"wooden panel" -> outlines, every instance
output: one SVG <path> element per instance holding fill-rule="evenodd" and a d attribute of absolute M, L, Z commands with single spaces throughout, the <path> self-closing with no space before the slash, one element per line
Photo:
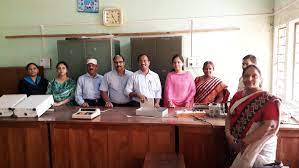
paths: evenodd
<path fill-rule="evenodd" d="M 173 126 L 151 126 L 153 127 L 149 127 L 149 151 L 152 152 L 163 152 L 161 153 L 170 152 L 175 152 L 175 131 Z"/>
<path fill-rule="evenodd" d="M 0 157 L 0 167 L 3 167 L 8 168 L 9 166 L 9 154 L 8 156 L 9 152 L 8 133 L 8 128 L 6 127 L 0 127 L 0 150 L 1 148 Z"/>
<path fill-rule="evenodd" d="M 90 129 L 89 130 L 89 137 L 88 141 L 91 142 L 89 146 L 90 152 L 88 153 L 89 157 L 89 160 L 92 160 L 91 164 L 90 162 L 90 167 L 93 168 L 107 168 L 108 166 L 108 141 L 107 143 L 108 135 L 107 128 L 92 128 Z"/>
<path fill-rule="evenodd" d="M 89 142 L 88 133 L 90 131 L 82 129 L 78 129 L 74 128 L 76 129 L 70 129 L 69 132 L 69 148 L 70 154 L 69 152 L 70 167 L 74 168 L 89 167 L 90 167 L 89 161 L 92 159 L 89 159 L 90 154 L 89 152 L 88 143 L 92 143 L 90 140 Z"/>
<path fill-rule="evenodd" d="M 52 151 L 51 156 L 52 154 L 52 159 L 53 167 L 56 168 L 66 168 L 70 167 L 69 158 L 69 150 L 68 133 L 68 129 L 58 128 L 51 127 L 51 137 Z"/>
<path fill-rule="evenodd" d="M 25 142 L 24 135 L 25 137 L 24 129 L 22 128 L 9 128 L 8 133 L 9 151 L 9 158 L 10 162 L 9 167 L 18 168 L 18 167 L 22 167 L 26 164 L 25 155 L 25 147 L 24 149 Z"/>
<path fill-rule="evenodd" d="M 87 168 L 91 168 L 95 167 L 100 168 L 107 168 L 107 128 L 95 127 L 86 125 L 78 124 L 74 125 L 74 126 L 66 124 L 55 124 L 51 127 L 52 141 L 52 149 L 53 167 L 58 168 L 65 168 L 69 167 L 74 168 L 79 168 L 83 167 Z"/>
<path fill-rule="evenodd" d="M 108 147 L 109 159 L 109 167 L 112 168 L 122 168 L 129 167 L 127 168 L 136 167 L 140 167 L 143 165 L 143 161 L 147 151 L 148 151 L 148 132 L 146 127 L 138 126 L 129 126 L 125 127 L 113 127 L 109 128 L 108 135 L 108 139 L 109 143 Z"/>
<path fill-rule="evenodd" d="M 299 131 L 297 130 L 280 130 L 278 136 L 277 155 L 277 159 L 283 161 L 284 165 L 285 165 L 296 168 L 299 167 Z"/>
<path fill-rule="evenodd" d="M 112 33 L 114 34 L 108 33 L 110 34 L 104 33 L 92 33 L 72 34 L 49 34 L 39 35 L 41 34 L 35 35 L 13 35 L 5 36 L 6 39 L 25 38 L 42 38 L 61 37 L 68 37 L 73 38 L 75 37 L 80 38 L 83 36 L 93 37 L 100 38 L 122 37 L 125 36 L 158 36 L 173 35 L 191 33 L 191 31 L 189 30 L 180 30 L 178 31 L 156 32 L 145 32 L 133 33 L 135 32 L 127 33 Z M 203 29 L 198 29 L 192 30 L 193 33 L 200 32 L 209 32 L 228 31 L 233 31 L 240 30 L 240 28 L 234 27 L 225 27 L 227 28 L 223 28 Z"/>
<path fill-rule="evenodd" d="M 109 141 L 108 147 L 109 167 L 110 168 L 130 167 L 130 163 L 129 143 L 129 132 L 127 128 L 117 127 L 113 128 L 109 128 L 108 133 L 108 143 Z"/>
<path fill-rule="evenodd" d="M 49 152 L 48 132 L 48 128 L 46 124 L 36 124 L 28 123 L 30 124 L 20 123 L 7 123 L 7 126 L 5 123 L 1 123 L 0 128 L 0 147 L 1 151 L 0 154 L 0 167 L 11 168 L 18 168 L 22 167 L 35 168 L 45 167 L 44 168 L 50 167 Z"/>
<path fill-rule="evenodd" d="M 183 155 L 182 154 L 170 153 L 147 153 L 144 164 L 143 168 L 185 168 L 184 159 Z"/>
<path fill-rule="evenodd" d="M 108 139 L 109 167 L 112 168 L 120 168 L 126 167 L 130 168 L 135 167 L 142 167 L 145 156 L 148 151 L 153 152 L 174 152 L 175 150 L 174 131 L 174 127 L 168 126 L 129 126 L 123 127 L 119 126 L 109 127 L 108 135 Z"/>
<path fill-rule="evenodd" d="M 223 167 L 224 163 L 225 153 L 226 148 L 224 132 L 223 128 L 201 127 L 179 127 L 179 152 L 183 154 L 184 156 L 186 167 L 191 168 L 204 168 L 208 167 L 210 168 Z"/>
<path fill-rule="evenodd" d="M 130 128 L 129 141 L 130 150 L 131 162 L 132 163 L 131 166 L 134 167 L 140 167 L 143 165 L 144 159 L 148 150 L 148 131 L 146 127 L 140 126 L 135 126 Z"/>
<path fill-rule="evenodd" d="M 36 127 L 32 128 L 25 128 L 25 144 L 26 142 L 25 148 L 25 152 L 26 152 L 25 156 L 25 160 L 28 168 L 39 167 L 44 167 L 42 168 L 50 167 L 50 162 L 49 143 L 48 126 L 44 123 L 40 128 Z"/>

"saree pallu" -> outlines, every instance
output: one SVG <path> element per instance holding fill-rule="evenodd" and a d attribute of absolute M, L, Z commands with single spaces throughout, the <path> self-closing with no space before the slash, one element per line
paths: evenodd
<path fill-rule="evenodd" d="M 231 130 L 232 135 L 237 139 L 241 139 L 253 132 L 262 125 L 263 117 L 267 119 L 264 120 L 277 120 L 279 124 L 279 108 L 280 101 L 276 96 L 271 95 L 267 92 L 258 92 L 251 95 L 245 97 L 236 101 L 232 100 L 233 103 L 230 109 L 230 112 L 232 116 Z M 277 137 L 276 135 L 278 131 L 279 125 L 273 133 L 264 136 L 255 142 L 248 145 L 243 153 L 238 153 L 231 166 L 231 168 L 236 168 L 240 167 L 245 168 L 250 168 L 254 166 L 262 166 L 263 164 L 270 163 L 274 161 L 276 156 L 276 151 Z"/>
<path fill-rule="evenodd" d="M 194 102 L 197 103 L 202 103 L 207 104 L 215 101 L 218 95 L 222 92 L 223 92 L 223 99 L 221 103 L 223 103 L 227 102 L 230 93 L 227 89 L 227 86 L 218 78 L 214 77 L 203 82 L 202 81 L 200 77 L 195 78 L 196 93 L 194 97 Z"/>

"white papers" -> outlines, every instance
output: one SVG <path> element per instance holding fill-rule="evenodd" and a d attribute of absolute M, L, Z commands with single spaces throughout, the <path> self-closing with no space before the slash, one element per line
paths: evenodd
<path fill-rule="evenodd" d="M 167 108 L 159 107 L 161 108 L 156 108 L 154 105 L 154 98 L 148 98 L 147 101 L 146 101 L 143 103 L 140 102 L 140 108 L 136 109 L 136 115 L 148 116 L 159 117 L 163 117 L 167 115 L 168 114 L 168 110 Z"/>
<path fill-rule="evenodd" d="M 154 108 L 154 98 L 148 98 L 148 99 L 143 102 L 145 103 L 140 102 L 140 106 L 143 108 Z"/>

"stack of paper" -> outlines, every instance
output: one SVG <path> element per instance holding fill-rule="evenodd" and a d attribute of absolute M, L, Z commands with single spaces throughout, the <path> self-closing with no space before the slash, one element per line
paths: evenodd
<path fill-rule="evenodd" d="M 158 117 L 162 117 L 167 116 L 168 112 L 168 109 L 166 108 L 161 107 L 159 108 L 154 107 L 154 100 L 153 98 L 149 98 L 148 100 L 143 103 L 140 103 L 141 107 L 137 109 L 136 110 L 136 115 L 149 116 Z"/>

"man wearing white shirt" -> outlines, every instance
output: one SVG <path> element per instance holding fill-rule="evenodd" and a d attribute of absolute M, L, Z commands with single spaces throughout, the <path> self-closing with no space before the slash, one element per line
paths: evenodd
<path fill-rule="evenodd" d="M 245 55 L 247 56 L 243 57 L 242 62 L 242 69 L 244 70 L 248 65 L 252 65 L 252 64 L 256 65 L 256 57 L 254 55 L 248 54 L 250 55 Z M 243 82 L 243 78 L 241 76 L 239 79 L 238 91 L 244 90 L 245 87 Z"/>
<path fill-rule="evenodd" d="M 143 102 L 147 101 L 148 98 L 154 98 L 155 100 L 154 106 L 156 107 L 160 107 L 159 102 L 160 104 L 161 94 L 161 83 L 158 74 L 157 74 L 149 69 L 150 63 L 148 56 L 145 54 L 140 54 L 138 57 L 139 67 L 140 65 L 140 70 L 137 71 L 133 73 L 133 74 L 129 79 L 126 86 L 125 90 L 125 94 L 129 96 L 134 100 L 140 102 L 144 103 Z"/>
<path fill-rule="evenodd" d="M 130 71 L 125 69 L 125 60 L 123 56 L 121 55 L 117 55 L 113 57 L 113 61 L 115 69 L 105 74 L 102 82 L 100 87 L 101 95 L 101 96 L 105 102 L 105 107 L 111 108 L 114 106 L 134 106 L 134 102 L 131 101 L 130 97 L 124 94 L 124 90 L 126 86 L 129 77 L 134 73 Z M 135 105 L 136 107 L 136 102 Z"/>
<path fill-rule="evenodd" d="M 100 95 L 100 86 L 103 76 L 98 74 L 97 73 L 98 66 L 97 61 L 96 59 L 90 58 L 92 59 L 87 59 L 87 73 L 83 75 L 78 78 L 76 90 L 75 95 L 75 100 L 77 104 L 83 107 L 95 106 L 102 105 L 102 101 Z"/>

